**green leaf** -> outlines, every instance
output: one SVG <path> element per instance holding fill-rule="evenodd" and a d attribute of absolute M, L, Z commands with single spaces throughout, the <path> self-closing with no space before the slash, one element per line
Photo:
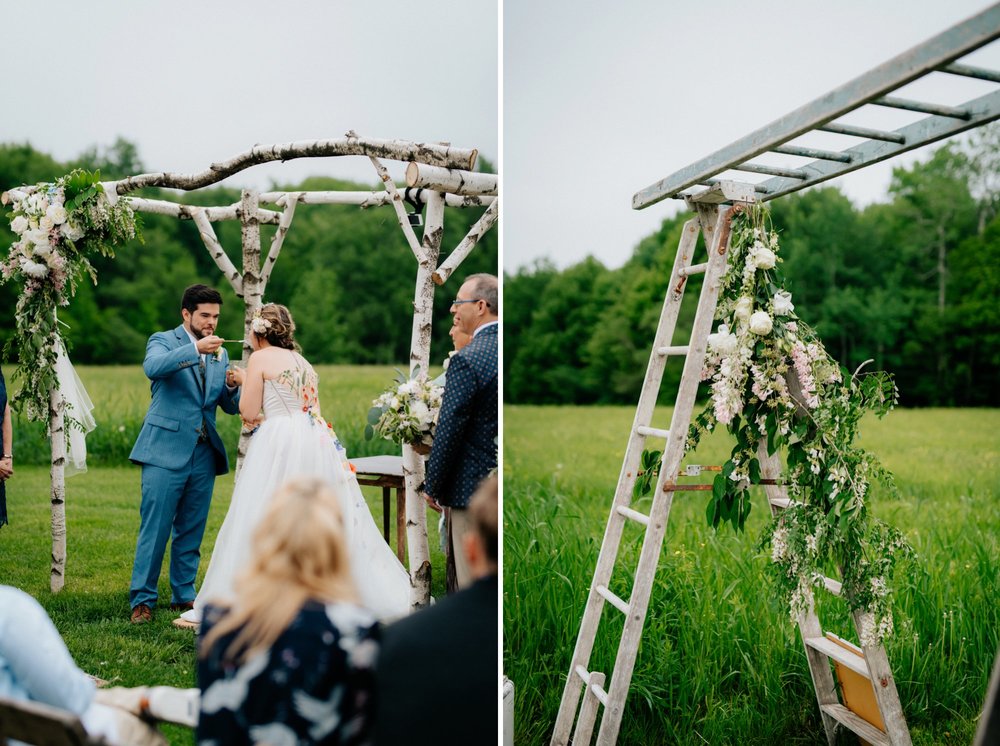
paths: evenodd
<path fill-rule="evenodd" d="M 372 407 L 369 411 L 367 415 L 367 420 L 368 424 L 373 426 L 378 424 L 384 411 L 379 407 Z"/>
<path fill-rule="evenodd" d="M 723 473 L 717 475 L 713 481 L 713 490 L 712 488 L 713 498 L 717 501 L 721 501 L 725 495 L 727 478 Z"/>
<path fill-rule="evenodd" d="M 749 465 L 749 479 L 752 484 L 759 484 L 761 480 L 761 474 L 760 465 L 758 459 L 755 458 L 750 460 Z"/>
<path fill-rule="evenodd" d="M 368 441 L 372 440 L 374 436 L 374 430 L 371 424 L 366 424 L 364 431 L 364 440 Z"/>

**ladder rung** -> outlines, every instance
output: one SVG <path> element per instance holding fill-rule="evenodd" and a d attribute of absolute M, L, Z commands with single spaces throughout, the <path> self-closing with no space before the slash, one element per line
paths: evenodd
<path fill-rule="evenodd" d="M 826 714 L 843 725 L 866 741 L 874 746 L 889 746 L 890 742 L 885 733 L 840 704 L 821 705 L 821 710 Z"/>
<path fill-rule="evenodd" d="M 679 273 L 680 277 L 686 277 L 704 273 L 707 269 L 709 263 L 703 263 L 680 268 Z"/>
<path fill-rule="evenodd" d="M 873 139 L 901 144 L 905 144 L 905 137 L 899 133 L 891 132 L 835 123 L 832 122 L 817 128 L 818 130 L 832 133 L 845 135 L 868 139 Z"/>
<path fill-rule="evenodd" d="M 669 439 L 669 431 L 661 429 L 644 426 L 640 426 L 636 429 L 638 434 L 649 437 L 657 437 L 665 439 Z"/>
<path fill-rule="evenodd" d="M 630 609 L 630 605 L 623 600 L 604 586 L 600 585 L 595 587 L 595 591 L 624 614 L 628 616 Z"/>
<path fill-rule="evenodd" d="M 846 650 L 836 643 L 824 637 L 805 638 L 805 644 L 832 659 L 870 680 L 870 675 L 864 658 Z"/>
<path fill-rule="evenodd" d="M 661 356 L 683 356 L 687 354 L 689 350 L 689 346 L 685 345 L 683 346 L 669 346 L 657 348 L 657 354 Z"/>
<path fill-rule="evenodd" d="M 836 596 L 840 596 L 842 592 L 842 583 L 833 579 L 828 577 L 824 577 L 823 582 L 827 591 Z"/>
<path fill-rule="evenodd" d="M 801 179 L 804 180 L 808 178 L 809 174 L 805 171 L 798 169 L 791 169 L 752 163 L 742 163 L 742 164 L 731 166 L 732 170 L 789 178 Z"/>
<path fill-rule="evenodd" d="M 839 162 L 850 163 L 852 159 L 852 154 L 843 152 L 837 152 L 819 149 L 796 146 L 783 145 L 772 148 L 772 151 L 776 153 L 801 157 Z"/>
<path fill-rule="evenodd" d="M 782 509 L 786 509 L 793 505 L 801 504 L 797 501 L 794 501 L 789 498 L 776 497 L 769 500 L 770 504 L 775 507 Z M 769 483 L 774 484 L 773 480 L 761 480 L 761 483 Z"/>
<path fill-rule="evenodd" d="M 887 96 L 873 100 L 872 104 L 893 108 L 919 112 L 933 115 L 966 120 L 970 119 L 971 115 L 970 110 L 953 107 L 927 103 L 903 98 Z"/>
<path fill-rule="evenodd" d="M 591 674 L 584 669 L 580 664 L 574 669 L 576 674 L 594 694 L 601 703 L 606 707 L 608 699 L 607 692 L 601 687 L 596 684 L 591 684 Z"/>
<path fill-rule="evenodd" d="M 940 71 L 952 74 L 975 78 L 987 81 L 1000 83 L 1000 72 L 978 67 L 961 64 L 952 64 L 939 68 Z"/>
<path fill-rule="evenodd" d="M 649 516 L 645 515 L 625 506 L 617 506 L 616 511 L 618 514 L 644 525 L 649 525 Z"/>

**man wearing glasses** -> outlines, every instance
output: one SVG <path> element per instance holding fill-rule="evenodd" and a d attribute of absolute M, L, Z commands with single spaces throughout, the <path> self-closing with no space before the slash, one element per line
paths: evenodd
<path fill-rule="evenodd" d="M 480 483 L 497 465 L 498 402 L 497 353 L 499 301 L 497 277 L 489 274 L 473 274 L 463 283 L 451 307 L 455 326 L 472 337 L 471 342 L 452 357 L 448 368 L 442 405 L 427 468 L 424 490 L 426 500 L 436 511 L 448 506 L 448 528 L 459 588 L 467 587 L 473 581 L 471 569 L 461 549 L 464 535 L 474 529 L 467 515 L 468 504 Z"/>

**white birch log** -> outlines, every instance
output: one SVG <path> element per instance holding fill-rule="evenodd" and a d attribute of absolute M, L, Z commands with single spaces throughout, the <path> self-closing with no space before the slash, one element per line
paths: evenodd
<path fill-rule="evenodd" d="M 153 173 L 132 176 L 114 183 L 119 196 L 146 187 L 176 188 L 189 191 L 214 184 L 252 166 L 275 161 L 284 161 L 305 157 L 324 157 L 353 155 L 386 158 L 405 162 L 416 161 L 449 168 L 473 169 L 477 156 L 477 150 L 457 148 L 445 145 L 358 137 L 350 131 L 343 139 L 307 141 L 269 145 L 259 145 L 226 161 L 213 164 L 206 170 L 195 174 Z"/>
<path fill-rule="evenodd" d="M 66 552 L 65 477 L 66 438 L 65 429 L 65 405 L 58 386 L 53 386 L 50 390 L 49 431 L 51 451 L 50 473 L 51 489 L 50 497 L 51 507 L 51 538 L 52 542 L 50 580 L 50 591 L 57 594 L 63 588 L 65 580 Z"/>
<path fill-rule="evenodd" d="M 242 225 L 241 236 L 243 259 L 243 273 L 241 283 L 245 309 L 243 340 L 249 340 L 253 315 L 261 306 L 266 284 L 261 278 L 260 267 L 261 246 L 259 225 L 256 219 L 258 204 L 258 192 L 251 190 L 243 190 L 240 211 Z M 242 428 L 237 448 L 237 463 L 233 480 L 238 479 L 249 442 L 249 434 Z M 245 341 L 241 360 L 245 365 L 252 350 Z"/>
<path fill-rule="evenodd" d="M 357 191 L 312 191 L 308 192 L 264 192 L 259 195 L 260 204 L 273 204 L 284 205 L 291 195 L 301 204 L 333 204 L 356 205 L 362 208 L 390 205 L 392 200 L 391 194 L 384 191 L 373 192 Z M 446 206 L 459 208 L 472 207 L 487 207 L 497 198 L 489 196 L 461 195 L 445 194 Z M 415 201 L 427 203 L 431 190 L 418 190 L 413 196 Z M 276 221 L 280 214 L 269 211 L 261 210 L 260 213 L 269 216 L 274 215 Z M 210 208 L 220 210 L 229 208 Z"/>
<path fill-rule="evenodd" d="M 196 210 L 192 212 L 192 218 L 198 227 L 202 239 L 209 253 L 238 296 L 243 296 L 243 282 L 238 271 L 220 243 L 204 211 Z"/>
<path fill-rule="evenodd" d="M 444 199 L 439 193 L 434 193 L 427 204 L 427 216 L 415 288 L 410 360 L 410 373 L 418 366 L 426 374 L 429 364 L 435 286 L 430 276 L 436 263 L 443 233 Z M 407 540 L 412 590 L 411 604 L 414 609 L 428 605 L 430 601 L 431 566 L 427 535 L 426 516 L 427 506 L 418 487 L 424 480 L 424 461 L 408 444 L 403 446 L 403 468 L 406 487 Z"/>
<path fill-rule="evenodd" d="M 496 196 L 498 187 L 498 175 L 492 174 L 445 168 L 412 162 L 406 168 L 406 186 L 423 188 L 460 195 L 481 195 Z"/>
<path fill-rule="evenodd" d="M 432 275 L 434 283 L 441 285 L 446 281 L 462 261 L 466 258 L 482 237 L 497 222 L 499 211 L 499 200 L 493 202 L 476 223 L 472 226 L 467 234 L 456 248 L 437 269 Z"/>
<path fill-rule="evenodd" d="M 275 234 L 272 240 L 269 251 L 261 271 L 261 280 L 264 287 L 266 286 L 292 221 L 298 202 L 294 194 L 290 194 L 287 199 Z"/>
<path fill-rule="evenodd" d="M 410 224 L 400 195 L 387 170 L 377 158 L 371 157 L 370 159 L 391 198 L 391 203 L 395 210 L 398 222 L 410 247 L 418 261 L 422 261 L 422 249 Z"/>
<path fill-rule="evenodd" d="M 130 197 L 129 203 L 133 210 L 143 212 L 167 215 L 183 220 L 193 220 L 195 212 L 202 211 L 210 222 L 216 222 L 239 219 L 239 203 L 227 206 L 209 207 L 194 206 L 160 200 Z M 275 224 L 280 222 L 281 213 L 268 210 L 259 210 L 258 215 L 260 223 Z"/>

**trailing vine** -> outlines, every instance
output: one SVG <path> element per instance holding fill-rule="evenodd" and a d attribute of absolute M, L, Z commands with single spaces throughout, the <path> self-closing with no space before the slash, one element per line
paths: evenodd
<path fill-rule="evenodd" d="M 77 169 L 51 183 L 42 183 L 2 195 L 2 203 L 11 207 L 10 227 L 17 236 L 0 268 L 0 282 L 16 281 L 23 286 L 15 310 L 16 330 L 4 349 L 6 356 L 15 351 L 20 363 L 15 374 L 23 383 L 11 402 L 31 420 L 42 421 L 48 418 L 50 390 L 58 385 L 55 368 L 58 337 L 56 309 L 68 304 L 82 278 L 87 275 L 96 285 L 96 273 L 89 258 L 97 253 L 113 257 L 115 247 L 135 237 L 141 238 L 139 221 L 125 199 L 105 193 L 98 173 Z"/>

